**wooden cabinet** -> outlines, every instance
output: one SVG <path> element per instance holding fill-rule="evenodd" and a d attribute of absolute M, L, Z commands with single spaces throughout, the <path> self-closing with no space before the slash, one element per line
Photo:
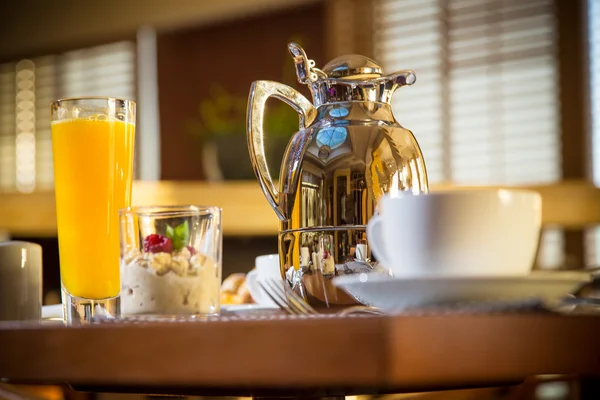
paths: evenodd
<path fill-rule="evenodd" d="M 257 181 L 234 181 L 215 183 L 194 181 L 184 182 L 162 181 L 155 182 L 135 181 L 133 191 L 133 205 L 193 204 L 202 205 L 215 205 L 223 208 L 223 232 L 229 236 L 268 236 L 277 234 L 278 220 L 264 196 Z M 530 187 L 543 195 L 543 225 L 554 225 L 570 228 L 579 229 L 600 223 L 600 190 L 591 183 L 583 181 L 565 181 L 556 184 Z M 0 193 L 0 230 L 5 230 L 14 236 L 56 237 L 56 224 L 54 194 L 52 191 L 28 193 Z M 431 190 L 472 190 L 472 187 L 459 187 L 448 185 L 432 185 Z"/>

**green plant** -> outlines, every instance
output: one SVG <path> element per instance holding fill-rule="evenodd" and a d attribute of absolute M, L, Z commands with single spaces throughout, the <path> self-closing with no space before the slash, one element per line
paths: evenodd
<path fill-rule="evenodd" d="M 197 135 L 200 140 L 209 142 L 212 138 L 226 136 L 238 136 L 246 134 L 246 119 L 247 95 L 237 95 L 227 91 L 221 84 L 213 84 L 209 91 L 209 96 L 201 101 L 198 108 L 199 118 L 191 122 L 188 127 L 192 134 Z M 270 137 L 277 137 L 288 138 L 299 129 L 298 115 L 290 106 L 277 100 L 269 100 L 265 109 L 264 127 L 266 134 Z M 294 72 L 294 66 L 290 55 L 286 54 L 284 65 L 283 82 L 293 87 L 297 85 Z M 292 38 L 297 43 L 302 43 L 302 39 Z"/>
<path fill-rule="evenodd" d="M 246 116 L 247 98 L 231 94 L 220 85 L 214 84 L 210 90 L 210 96 L 200 102 L 199 109 L 200 121 L 196 121 L 192 128 L 203 140 L 208 140 L 212 137 L 234 135 L 245 135 L 246 129 Z M 265 112 L 264 126 L 266 134 L 276 137 L 288 137 L 294 132 L 298 130 L 298 115 L 293 109 L 284 103 L 278 101 L 274 104 L 270 101 Z"/>
<path fill-rule="evenodd" d="M 220 85 L 215 84 L 210 88 L 210 96 L 199 103 L 199 114 L 200 120 L 197 124 L 197 133 L 200 134 L 202 139 L 208 140 L 212 137 L 230 135 L 236 135 L 245 132 L 246 101 L 243 97 L 235 96 L 228 92 Z"/>

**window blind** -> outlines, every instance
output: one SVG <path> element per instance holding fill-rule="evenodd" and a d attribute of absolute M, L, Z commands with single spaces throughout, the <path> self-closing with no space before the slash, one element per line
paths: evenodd
<path fill-rule="evenodd" d="M 387 71 L 413 68 L 417 76 L 417 84 L 396 93 L 393 103 L 394 112 L 400 124 L 413 131 L 423 151 L 431 183 L 448 182 L 473 185 L 483 184 L 498 185 L 542 184 L 559 180 L 561 160 L 560 145 L 559 95 L 557 85 L 556 27 L 554 0 L 375 0 L 374 47 L 377 58 Z M 563 263 L 563 238 L 561 230 L 545 230 L 538 263 L 544 267 L 557 267 Z"/>
<path fill-rule="evenodd" d="M 49 106 L 52 101 L 60 97 L 95 96 L 108 96 L 135 100 L 136 84 L 136 48 L 133 42 L 119 42 L 112 44 L 88 48 L 61 54 L 22 60 L 12 63 L 0 64 L 0 190 L 28 192 L 38 189 L 53 189 L 53 172 Z"/>
<path fill-rule="evenodd" d="M 590 83 L 589 92 L 590 96 L 591 126 L 591 150 L 592 170 L 592 177 L 595 185 L 600 186 L 600 4 L 596 1 L 590 0 L 587 2 L 588 8 L 588 35 L 589 73 Z M 586 237 L 587 241 L 587 248 L 595 249 L 588 257 L 587 263 L 594 266 L 600 262 L 600 228 L 591 228 L 587 233 Z"/>
<path fill-rule="evenodd" d="M 0 188 L 4 190 L 13 189 L 16 187 L 16 121 L 15 117 L 16 101 L 15 91 L 16 85 L 15 79 L 16 73 L 15 65 L 9 64 L 0 65 Z"/>
<path fill-rule="evenodd" d="M 592 142 L 592 153 L 593 179 L 596 185 L 600 185 L 600 4 L 596 1 L 588 1 L 589 54 L 590 68 L 590 94 Z"/>

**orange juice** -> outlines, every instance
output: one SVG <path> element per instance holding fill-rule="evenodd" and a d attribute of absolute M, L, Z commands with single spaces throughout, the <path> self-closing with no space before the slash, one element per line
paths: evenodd
<path fill-rule="evenodd" d="M 120 256 L 118 210 L 131 205 L 131 195 L 135 124 L 114 119 L 71 119 L 52 122 L 52 136 L 54 163 L 57 221 L 62 286 L 71 296 L 96 300 L 114 297 L 120 293 Z"/>

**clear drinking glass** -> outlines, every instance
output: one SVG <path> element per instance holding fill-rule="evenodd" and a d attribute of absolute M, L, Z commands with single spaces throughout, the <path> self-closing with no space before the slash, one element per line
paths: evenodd
<path fill-rule="evenodd" d="M 65 322 L 69 324 L 87 323 L 97 314 L 119 316 L 120 271 L 119 266 L 119 240 L 118 209 L 130 206 L 133 169 L 135 126 L 135 102 L 112 98 L 89 97 L 57 100 L 51 106 L 51 122 L 58 236 L 63 307 Z"/>
<path fill-rule="evenodd" d="M 217 207 L 188 205 L 190 206 L 156 206 L 128 208 L 120 211 L 121 235 L 121 315 L 125 317 L 130 316 L 165 319 L 191 318 L 218 315 L 220 310 L 220 293 L 222 266 L 222 243 L 221 210 Z"/>

